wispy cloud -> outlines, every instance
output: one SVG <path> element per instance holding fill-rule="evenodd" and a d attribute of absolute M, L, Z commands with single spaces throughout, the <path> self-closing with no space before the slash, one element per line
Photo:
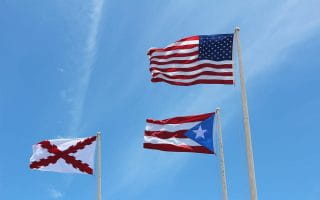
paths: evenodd
<path fill-rule="evenodd" d="M 79 127 L 81 120 L 87 91 L 90 83 L 91 75 L 93 69 L 98 46 L 97 44 L 98 40 L 99 27 L 103 12 L 104 0 L 93 0 L 90 2 L 81 2 L 82 6 L 90 9 L 84 9 L 83 13 L 80 14 L 76 13 L 76 21 L 83 21 L 86 23 L 81 23 L 81 26 L 85 26 L 87 28 L 81 27 L 75 27 L 75 30 L 78 28 L 82 30 L 87 30 L 85 36 L 84 41 L 86 42 L 82 43 L 83 38 L 75 39 L 76 47 L 82 49 L 74 54 L 70 55 L 72 61 L 77 60 L 74 62 L 68 63 L 68 67 L 63 68 L 61 67 L 56 69 L 61 73 L 68 74 L 72 73 L 70 77 L 69 86 L 60 91 L 60 97 L 64 102 L 68 104 L 70 108 L 67 112 L 69 113 L 71 118 L 66 131 L 63 136 L 58 135 L 57 138 L 65 138 L 67 133 L 71 137 L 77 136 Z M 63 197 L 63 193 L 54 188 L 50 188 L 49 192 L 52 198 L 57 199 Z M 67 186 L 71 184 L 73 180 L 73 177 L 69 177 L 66 181 Z M 80 2 L 76 1 L 74 2 L 78 4 Z M 76 35 L 76 31 L 72 34 Z"/>
<path fill-rule="evenodd" d="M 271 64 L 284 55 L 286 50 L 290 49 L 291 46 L 305 40 L 313 34 L 319 31 L 320 27 L 320 18 L 316 6 L 310 9 L 310 5 L 316 4 L 316 2 L 312 0 L 309 4 L 305 4 L 304 1 L 298 0 L 289 0 L 285 1 L 269 13 L 268 23 L 263 23 L 262 29 L 260 31 L 256 31 L 256 36 L 251 37 L 252 41 L 245 49 L 244 56 L 248 58 L 246 63 L 249 63 L 247 72 L 250 78 L 258 73 L 265 72 L 271 69 Z M 253 52 L 260 55 L 253 57 L 251 56 Z M 253 21 L 248 21 L 248 23 L 253 23 Z M 304 14 L 308 11 L 308 15 Z M 289 11 L 292 14 L 288 14 Z"/>
<path fill-rule="evenodd" d="M 180 171 L 189 159 L 191 156 L 183 153 L 169 154 L 141 149 L 137 151 L 136 142 L 133 142 L 132 145 L 127 148 L 129 152 L 137 152 L 133 154 L 130 154 L 132 157 L 126 161 L 125 165 L 121 165 L 117 168 L 116 172 L 125 175 L 118 178 L 117 184 L 112 187 L 109 194 L 111 196 L 115 195 L 121 191 L 129 185 L 131 186 L 130 190 L 130 194 L 133 195 L 139 194 L 142 190 L 143 191 L 157 180 L 160 176 L 166 176 L 168 180 L 175 178 L 174 174 L 179 171 Z M 170 169 L 170 176 L 167 176 L 166 169 Z M 139 189 L 135 189 L 135 185 L 139 187 Z M 136 163 L 138 163 L 145 163 L 142 165 Z M 124 172 L 130 172 L 128 173 L 122 173 Z"/>
<path fill-rule="evenodd" d="M 320 184 L 316 183 L 318 184 L 313 185 L 311 189 L 310 195 L 310 199 L 315 199 L 319 197 L 320 195 Z"/>
<path fill-rule="evenodd" d="M 63 193 L 62 192 L 57 190 L 58 189 L 52 188 L 49 189 L 49 193 L 51 197 L 51 198 L 56 199 L 62 198 L 63 197 Z"/>
<path fill-rule="evenodd" d="M 83 109 L 87 91 L 89 86 L 94 63 L 97 50 L 97 40 L 102 13 L 103 10 L 104 0 L 93 0 L 92 4 L 92 8 L 89 14 L 85 16 L 90 18 L 89 22 L 88 27 L 89 32 L 84 46 L 83 55 L 79 55 L 83 58 L 81 66 L 77 70 L 78 74 L 77 76 L 76 85 L 73 85 L 71 90 L 75 92 L 71 93 L 73 97 L 69 97 L 62 92 L 62 96 L 70 102 L 72 102 L 71 106 L 72 106 L 70 113 L 72 118 L 68 132 L 72 134 L 75 134 L 78 128 L 81 121 Z"/>
<path fill-rule="evenodd" d="M 58 71 L 62 73 L 65 72 L 65 69 L 61 67 L 58 67 L 57 70 Z"/>

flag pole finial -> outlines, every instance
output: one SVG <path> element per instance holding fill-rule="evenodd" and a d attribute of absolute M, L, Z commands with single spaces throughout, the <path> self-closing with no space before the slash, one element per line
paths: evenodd
<path fill-rule="evenodd" d="M 235 30 L 238 31 L 240 31 L 240 26 L 236 26 Z"/>

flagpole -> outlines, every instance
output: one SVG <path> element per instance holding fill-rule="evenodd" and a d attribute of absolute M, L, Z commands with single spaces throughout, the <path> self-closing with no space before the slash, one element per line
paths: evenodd
<path fill-rule="evenodd" d="M 97 135 L 97 200 L 101 200 L 101 195 L 102 197 L 101 192 L 101 132 L 98 132 Z"/>
<path fill-rule="evenodd" d="M 221 174 L 222 183 L 223 195 L 223 200 L 228 200 L 227 187 L 225 171 L 224 153 L 223 148 L 223 143 L 222 132 L 221 125 L 220 112 L 220 108 L 216 108 L 216 112 L 217 126 L 218 135 L 219 149 L 220 162 Z"/>
<path fill-rule="evenodd" d="M 246 148 L 247 159 L 248 171 L 250 186 L 250 192 L 251 200 L 257 200 L 257 194 L 256 183 L 254 165 L 253 154 L 251 136 L 250 126 L 249 121 L 249 117 L 247 101 L 246 88 L 245 86 L 244 73 L 242 58 L 242 54 L 240 46 L 240 39 L 239 35 L 240 29 L 241 28 L 237 27 L 235 29 L 235 35 L 237 44 L 237 48 L 239 65 L 239 73 L 240 77 L 241 93 L 242 100 L 243 120 L 245 132 Z"/>

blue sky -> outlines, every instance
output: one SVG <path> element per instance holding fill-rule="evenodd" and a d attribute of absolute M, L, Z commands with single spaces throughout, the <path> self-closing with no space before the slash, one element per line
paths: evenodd
<path fill-rule="evenodd" d="M 0 147 L 0 199 L 10 200 L 25 199 L 39 200 L 48 199 L 95 199 L 96 181 L 94 176 L 54 173 L 28 170 L 28 164 L 32 145 L 42 140 L 63 137 L 83 137 L 93 135 L 98 131 L 102 131 L 103 199 L 121 200 L 128 199 L 168 200 L 172 199 L 201 200 L 222 199 L 218 158 L 209 155 L 182 153 L 169 153 L 142 149 L 145 119 L 149 117 L 157 119 L 209 112 L 221 106 L 227 178 L 230 199 L 249 200 L 249 194 L 242 122 L 241 103 L 238 77 L 236 86 L 212 85 L 200 85 L 189 87 L 180 87 L 159 83 L 151 83 L 146 52 L 151 47 L 162 47 L 182 37 L 199 34 L 231 33 L 238 24 L 241 28 L 241 42 L 245 67 L 258 192 L 259 199 L 319 200 L 320 196 L 320 177 L 319 128 L 320 96 L 319 92 L 320 4 L 318 0 L 257 1 L 249 0 L 240 1 L 184 0 L 143 0 L 135 1 L 111 0 L 65 1 L 61 0 L 47 1 L 27 1 L 1 0 L 0 5 L 0 132 L 2 140 Z"/>

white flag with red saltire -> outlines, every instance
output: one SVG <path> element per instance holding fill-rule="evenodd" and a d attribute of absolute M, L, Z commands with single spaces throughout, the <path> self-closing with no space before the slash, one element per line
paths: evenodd
<path fill-rule="evenodd" d="M 70 173 L 78 173 L 93 174 L 94 164 L 94 160 L 96 141 L 96 136 L 86 138 L 64 139 L 60 139 L 46 140 L 33 145 L 33 153 L 30 159 L 30 168 L 35 170 L 48 171 Z"/>

